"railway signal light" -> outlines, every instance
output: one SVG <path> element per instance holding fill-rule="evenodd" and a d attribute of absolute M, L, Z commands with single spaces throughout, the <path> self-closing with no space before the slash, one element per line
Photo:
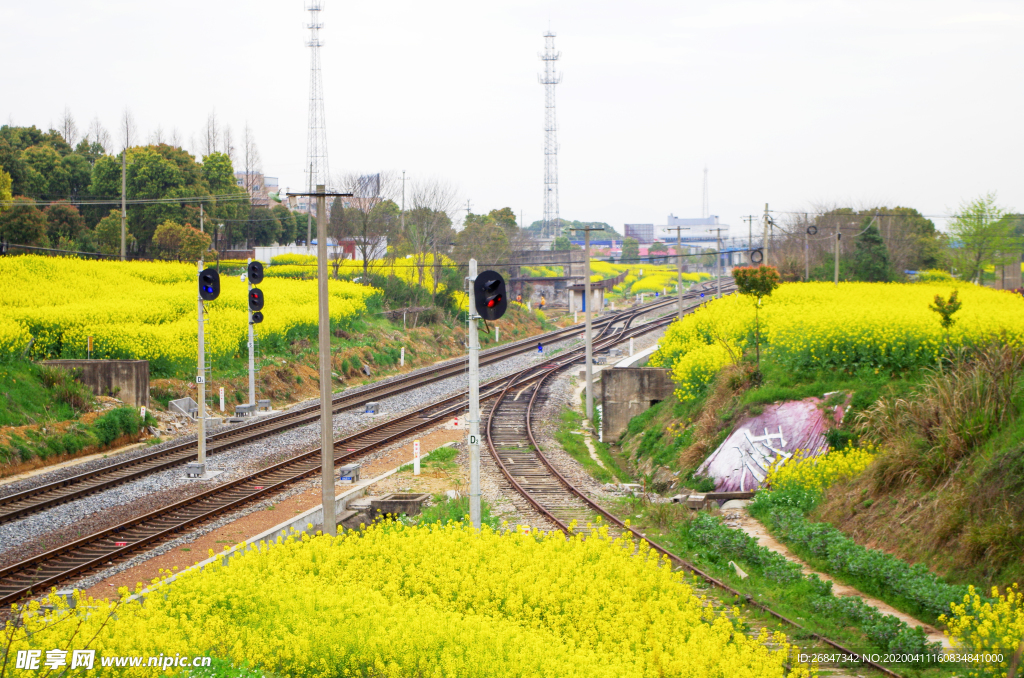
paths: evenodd
<path fill-rule="evenodd" d="M 251 285 L 258 285 L 263 281 L 264 275 L 263 266 L 261 262 L 257 261 L 251 261 L 247 267 L 247 278 Z"/>
<path fill-rule="evenodd" d="M 220 293 L 220 280 L 219 273 L 214 269 L 208 268 L 199 273 L 199 292 L 201 300 L 210 301 L 217 299 Z"/>
<path fill-rule="evenodd" d="M 484 320 L 497 320 L 503 316 L 507 308 L 507 298 L 505 282 L 501 275 L 494 271 L 485 271 L 477 275 L 474 285 L 474 292 L 477 312 Z"/>
<path fill-rule="evenodd" d="M 264 318 L 263 313 L 259 311 L 255 311 L 251 313 L 251 324 L 258 324 L 262 322 Z"/>
<path fill-rule="evenodd" d="M 254 287 L 250 289 L 248 299 L 248 307 L 250 311 L 256 312 L 261 311 L 264 306 L 264 297 L 263 292 L 258 288 Z"/>

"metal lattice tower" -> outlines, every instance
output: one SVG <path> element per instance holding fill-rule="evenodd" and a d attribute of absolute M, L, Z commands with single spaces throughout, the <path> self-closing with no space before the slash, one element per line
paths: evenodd
<path fill-rule="evenodd" d="M 706 218 L 710 216 L 708 181 L 708 170 L 706 164 L 704 168 L 703 183 L 702 214 L 702 218 Z"/>
<path fill-rule="evenodd" d="M 329 171 L 320 51 L 321 46 L 320 31 L 323 27 L 319 15 L 323 7 L 322 0 L 311 0 L 307 8 L 311 16 L 308 26 L 310 30 L 310 40 L 306 43 L 311 49 L 308 129 L 306 171 L 310 193 L 315 186 L 322 184 L 330 188 L 331 180 Z"/>
<path fill-rule="evenodd" d="M 539 82 L 545 86 L 545 181 L 543 234 L 547 236 L 559 236 L 559 217 L 558 188 L 557 153 L 558 149 L 555 101 L 555 86 L 561 82 L 561 75 L 555 72 L 555 63 L 560 57 L 560 52 L 555 51 L 554 40 L 556 34 L 549 30 L 545 34 L 545 51 L 539 56 L 545 63 L 545 73 L 539 76 Z"/>

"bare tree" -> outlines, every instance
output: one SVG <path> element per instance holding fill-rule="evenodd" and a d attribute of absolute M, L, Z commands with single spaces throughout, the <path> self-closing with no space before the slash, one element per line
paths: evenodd
<path fill-rule="evenodd" d="M 371 268 L 385 264 L 391 257 L 388 251 L 388 239 L 396 234 L 399 226 L 400 214 L 394 199 L 400 191 L 400 180 L 395 172 L 381 172 L 376 174 L 347 173 L 340 176 L 336 182 L 344 192 L 352 192 L 353 198 L 343 198 L 341 214 L 331 214 L 336 239 L 351 238 L 354 242 L 356 251 L 363 261 L 363 283 L 368 285 Z"/>
<path fill-rule="evenodd" d="M 441 255 L 448 252 L 454 240 L 455 233 L 452 228 L 453 218 L 459 210 L 459 197 L 457 189 L 453 184 L 445 180 L 435 178 L 414 184 L 412 194 L 412 209 L 406 215 L 405 237 L 412 247 L 418 272 L 418 284 L 423 285 L 427 256 L 431 255 L 433 271 L 433 286 L 432 295 L 436 296 L 442 266 Z"/>
<path fill-rule="evenodd" d="M 224 125 L 221 134 L 222 140 L 221 144 L 222 152 L 226 154 L 234 164 L 235 156 L 232 134 L 230 125 Z"/>
<path fill-rule="evenodd" d="M 97 143 L 106 151 L 112 150 L 112 140 L 110 134 L 102 125 L 98 117 L 94 117 L 90 125 L 87 136 L 92 143 Z"/>
<path fill-rule="evenodd" d="M 161 125 L 159 123 L 153 132 L 152 131 L 149 137 L 149 144 L 162 144 L 165 142 L 164 133 Z"/>
<path fill-rule="evenodd" d="M 60 125 L 60 132 L 66 143 L 73 148 L 76 144 L 78 139 L 78 131 L 76 123 L 69 107 L 65 106 Z"/>
<path fill-rule="evenodd" d="M 176 127 L 172 129 L 170 140 L 170 144 L 175 147 L 182 148 L 183 144 L 181 136 L 179 131 Z"/>
<path fill-rule="evenodd" d="M 247 225 L 247 247 L 251 246 L 252 236 L 252 224 L 255 214 L 254 210 L 257 203 L 257 192 L 260 187 L 261 162 L 259 153 L 251 127 L 246 123 L 243 133 L 242 147 L 243 177 L 243 185 L 250 197 L 250 219 Z"/>
<path fill-rule="evenodd" d="M 128 107 L 126 107 L 121 117 L 120 124 L 120 140 L 123 149 L 127 149 L 136 145 L 137 133 L 137 125 L 134 117 Z"/>
<path fill-rule="evenodd" d="M 202 133 L 200 147 L 203 156 L 208 156 L 218 151 L 219 132 L 217 122 L 215 110 L 210 112 L 207 119 L 206 125 Z"/>

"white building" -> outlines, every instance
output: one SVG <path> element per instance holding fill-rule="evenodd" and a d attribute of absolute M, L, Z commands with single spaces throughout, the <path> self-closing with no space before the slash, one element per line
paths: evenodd
<path fill-rule="evenodd" d="M 716 248 L 716 238 L 720 237 L 724 241 L 728 241 L 730 237 L 730 226 L 726 224 L 721 224 L 717 215 L 701 218 L 684 219 L 669 214 L 666 226 L 655 226 L 654 238 L 669 243 L 676 242 L 677 236 L 676 227 L 683 227 L 681 238 L 683 243 L 692 246 L 712 248 Z"/>

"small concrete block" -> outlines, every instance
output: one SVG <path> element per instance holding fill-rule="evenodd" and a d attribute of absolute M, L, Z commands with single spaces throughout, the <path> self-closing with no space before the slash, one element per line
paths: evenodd
<path fill-rule="evenodd" d="M 371 500 L 371 516 L 383 516 L 389 514 L 396 516 L 404 514 L 411 516 L 419 514 L 424 502 L 429 498 L 429 494 L 413 494 L 395 493 Z"/>
<path fill-rule="evenodd" d="M 246 404 L 241 405 L 236 405 L 234 413 L 236 417 L 239 416 L 250 416 L 254 414 L 256 410 L 256 405 Z"/>
<path fill-rule="evenodd" d="M 359 481 L 360 477 L 360 464 L 348 464 L 339 468 L 339 481 L 342 483 L 355 483 Z"/>
<path fill-rule="evenodd" d="M 736 499 L 732 499 L 725 502 L 721 507 L 723 509 L 739 509 L 744 507 L 750 504 L 750 500 Z"/>
<path fill-rule="evenodd" d="M 206 467 L 205 463 L 191 462 L 186 465 L 186 476 L 192 478 L 197 478 L 203 476 L 206 472 Z"/>
<path fill-rule="evenodd" d="M 746 579 L 749 575 L 744 571 L 733 561 L 729 561 L 728 564 L 730 566 L 734 569 L 737 575 L 742 579 Z"/>
<path fill-rule="evenodd" d="M 459 498 L 460 494 L 457 490 L 446 490 L 445 494 L 448 499 L 454 500 Z"/>
<path fill-rule="evenodd" d="M 257 410 L 264 411 L 271 411 L 272 407 L 270 399 L 261 399 L 257 401 Z"/>
<path fill-rule="evenodd" d="M 366 403 L 365 408 L 365 414 L 377 414 L 380 412 L 380 408 L 379 403 L 375 401 L 371 401 Z"/>
<path fill-rule="evenodd" d="M 369 366 L 363 363 L 362 368 L 362 372 L 367 376 L 371 376 L 371 370 Z"/>
<path fill-rule="evenodd" d="M 703 509 L 707 502 L 707 500 L 704 494 L 692 494 L 687 497 L 686 503 L 689 508 L 697 510 Z"/>

